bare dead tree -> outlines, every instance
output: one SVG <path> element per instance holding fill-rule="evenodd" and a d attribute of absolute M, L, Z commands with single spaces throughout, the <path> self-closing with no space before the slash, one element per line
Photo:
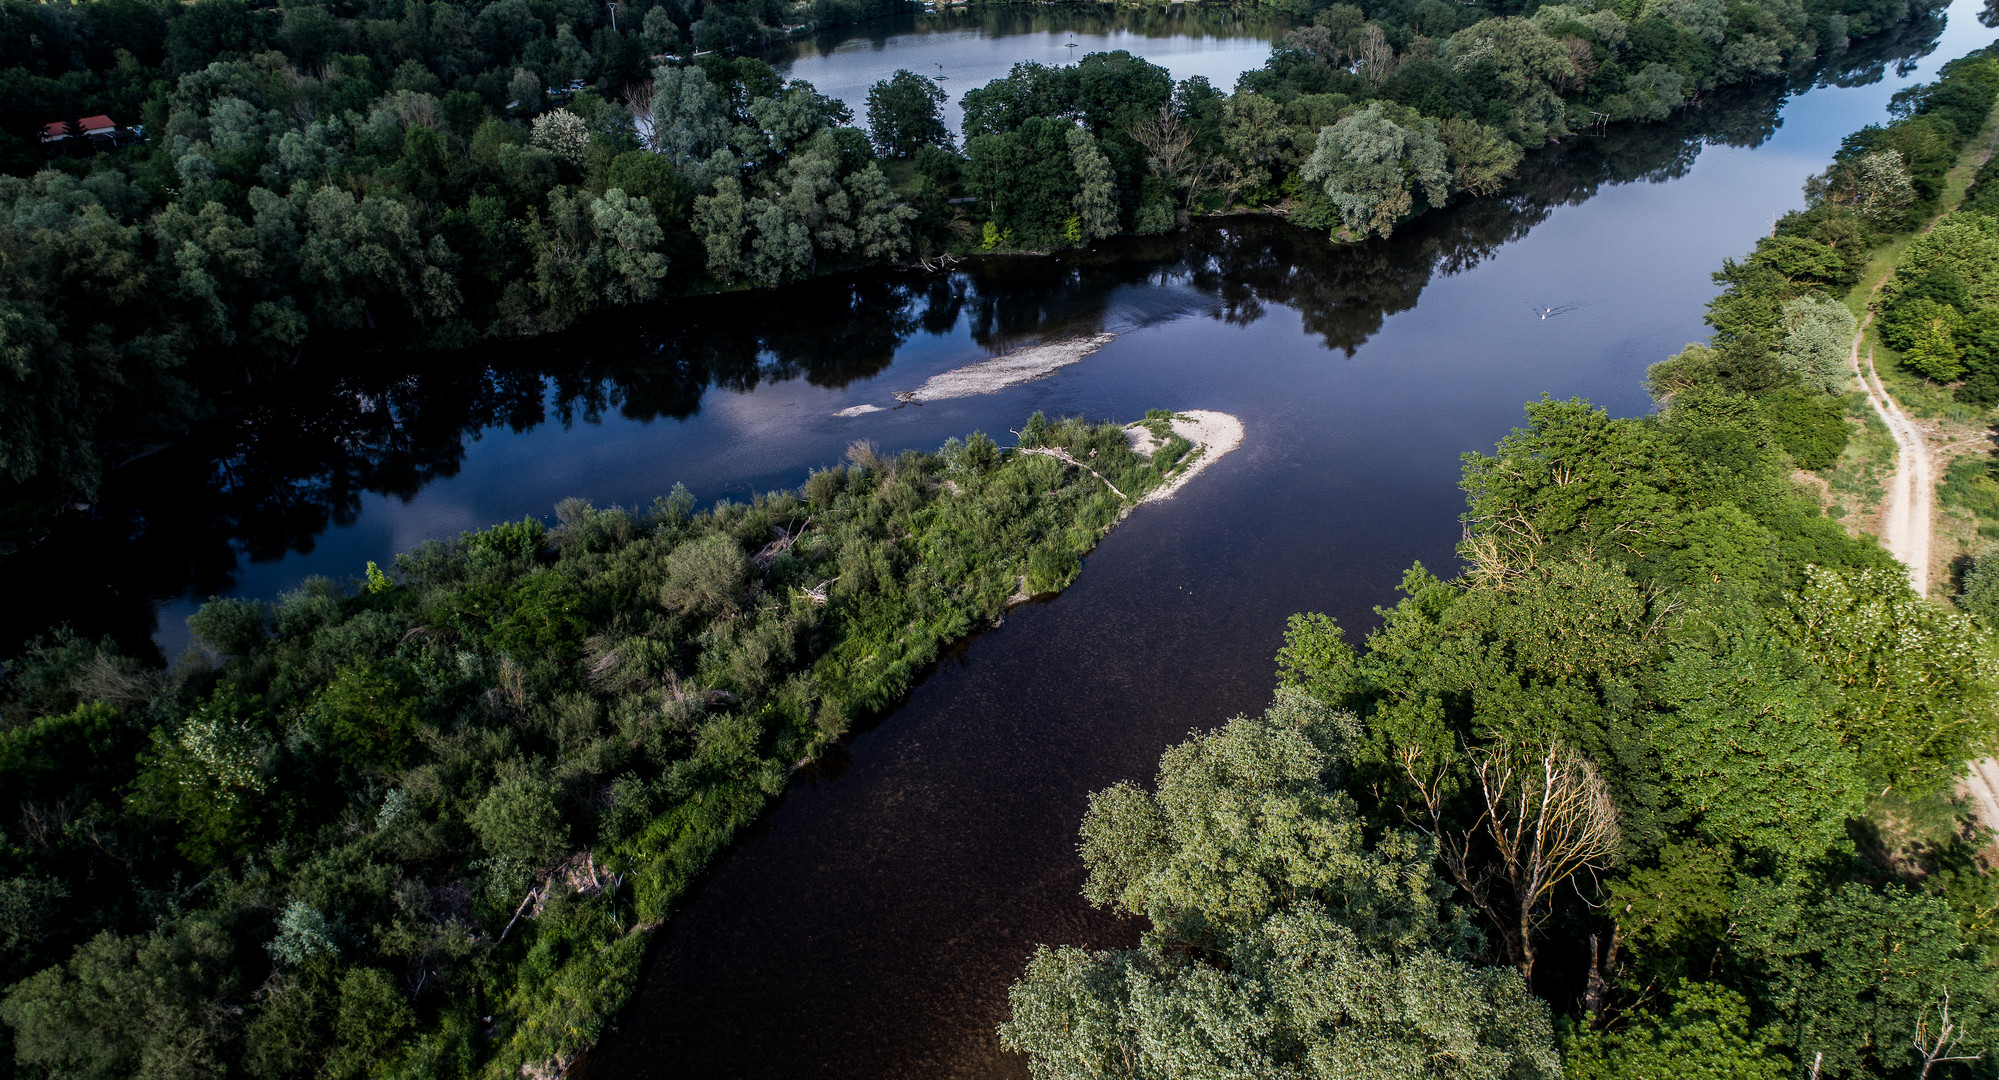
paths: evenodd
<path fill-rule="evenodd" d="M 1598 67 L 1594 48 L 1590 43 L 1570 34 L 1560 41 L 1570 62 L 1570 72 L 1563 80 L 1563 84 L 1573 91 L 1582 88 L 1594 74 Z"/>
<path fill-rule="evenodd" d="M 1982 1052 L 1967 1055 L 1958 1053 L 1964 1034 L 1963 1029 L 1951 1018 L 1949 989 L 1943 989 L 1934 1024 L 1929 1020 L 1930 1006 L 1926 1005 L 1920 1013 L 1913 1040 L 1913 1048 L 1922 1056 L 1924 1064 L 1918 1080 L 1927 1080 L 1933 1068 L 1941 1064 L 1964 1063 L 1981 1060 Z"/>
<path fill-rule="evenodd" d="M 661 152 L 657 143 L 653 112 L 656 90 L 655 83 L 651 80 L 627 84 L 622 96 L 623 101 L 632 118 L 633 125 L 642 148 L 650 152 Z"/>
<path fill-rule="evenodd" d="M 1200 177 L 1192 147 L 1192 135 L 1182 120 L 1167 106 L 1162 106 L 1157 116 L 1138 122 L 1131 127 L 1130 136 L 1146 151 L 1148 164 L 1155 172 L 1177 186 L 1184 186 L 1187 191 L 1186 201 L 1190 207 L 1198 194 Z"/>
<path fill-rule="evenodd" d="M 1380 26 L 1371 22 L 1366 24 L 1355 34 L 1353 46 L 1356 73 L 1378 89 L 1399 67 L 1396 54 Z"/>
<path fill-rule="evenodd" d="M 1452 762 L 1425 762 L 1422 750 L 1405 750 L 1400 757 L 1405 773 L 1418 790 L 1422 807 L 1446 870 L 1499 931 L 1510 958 L 1530 982 L 1535 960 L 1535 938 L 1548 917 L 1553 890 L 1581 873 L 1600 868 L 1619 846 L 1617 813 L 1607 785 L 1592 761 L 1558 741 L 1550 741 L 1538 755 L 1507 743 L 1469 750 L 1460 770 L 1478 815 L 1468 828 L 1453 828 L 1446 821 L 1447 780 L 1453 770 Z M 1511 906 L 1496 896 L 1492 885 L 1502 877 L 1509 887 Z M 1488 849 L 1496 867 L 1480 856 Z"/>
<path fill-rule="evenodd" d="M 41 847 L 49 847 L 61 834 L 70 821 L 71 815 L 66 800 L 59 800 L 52 806 L 44 806 L 31 800 L 22 802 L 20 823 L 24 834 L 31 842 Z"/>

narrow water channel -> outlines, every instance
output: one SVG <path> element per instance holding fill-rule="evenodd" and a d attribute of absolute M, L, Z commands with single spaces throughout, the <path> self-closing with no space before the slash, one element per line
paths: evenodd
<path fill-rule="evenodd" d="M 643 505 L 681 480 L 705 501 L 795 484 L 855 440 L 926 449 L 976 428 L 1002 434 L 1034 411 L 1129 419 L 1153 407 L 1222 409 L 1245 420 L 1247 442 L 1174 500 L 1136 512 L 1088 560 L 1080 581 L 1053 602 L 1023 608 L 949 657 L 903 704 L 794 783 L 781 802 L 715 869 L 668 927 L 621 1026 L 588 1065 L 589 1077 L 1024 1077 L 993 1037 L 1010 982 L 1035 944 L 1129 945 L 1137 931 L 1084 905 L 1074 834 L 1090 790 L 1150 774 L 1164 745 L 1266 702 L 1285 617 L 1317 609 L 1364 628 L 1413 560 L 1447 571 L 1457 535 L 1459 455 L 1491 448 L 1537 394 L 1583 395 L 1623 416 L 1644 411 L 1643 368 L 1700 336 L 1714 268 L 1752 245 L 1851 129 L 1881 117 L 1890 94 L 1987 40 L 1973 0 L 1958 0 L 1948 24 L 1854 51 L 1816 85 L 1735 94 L 1663 125 L 1580 140 L 1535 156 L 1514 191 L 1430 218 L 1387 241 L 1342 248 L 1270 218 L 1238 218 L 1055 258 L 998 259 L 945 276 L 883 272 L 630 313 L 576 333 L 473 356 L 377 359 L 262 391 L 195 439 L 114 474 L 98 506 L 16 563 L 28 590 L 0 616 L 9 640 L 59 619 L 173 656 L 197 596 L 274 596 L 314 573 L 342 578 L 421 541 L 549 509 L 564 496 Z M 840 417 L 945 370 L 1023 344 L 1101 330 L 1119 335 L 1105 350 L 1049 378 L 989 396 Z M 873 81 L 862 65 L 921 68 L 928 33 L 962 65 L 1006 52 L 1007 28 L 913 26 L 796 48 L 791 76 Z M 1021 36 L 1063 36 L 1066 27 L 1030 23 Z"/>

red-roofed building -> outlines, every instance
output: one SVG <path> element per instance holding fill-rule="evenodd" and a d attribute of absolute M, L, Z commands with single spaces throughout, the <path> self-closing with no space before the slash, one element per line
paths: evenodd
<path fill-rule="evenodd" d="M 82 153 L 86 155 L 107 149 L 115 149 L 127 142 L 136 141 L 142 137 L 141 129 L 122 130 L 118 124 L 107 115 L 99 114 L 82 118 L 76 121 L 57 121 L 44 124 L 40 138 L 50 155 L 58 156 L 64 153 Z"/>

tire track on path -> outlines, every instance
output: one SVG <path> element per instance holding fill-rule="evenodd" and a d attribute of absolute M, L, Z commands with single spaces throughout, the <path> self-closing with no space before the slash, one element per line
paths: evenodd
<path fill-rule="evenodd" d="M 1848 363 L 1861 384 L 1872 408 L 1888 429 L 1897 446 L 1897 466 L 1887 485 L 1881 512 L 1881 540 L 1885 548 L 1907 568 L 1912 587 L 1918 596 L 1927 596 L 1929 575 L 1935 481 L 1934 465 L 1924 433 L 1910 419 L 1884 387 L 1874 367 L 1872 347 L 1868 348 L 1864 368 L 1860 353 L 1872 315 L 1871 309 L 1856 333 Z"/>

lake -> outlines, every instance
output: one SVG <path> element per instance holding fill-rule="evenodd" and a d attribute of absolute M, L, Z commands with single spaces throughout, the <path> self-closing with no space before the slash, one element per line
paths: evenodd
<path fill-rule="evenodd" d="M 1880 119 L 1890 94 L 1990 38 L 1961 0 L 1947 23 L 1854 50 L 1817 81 L 1723 96 L 1664 125 L 1575 140 L 1532 157 L 1513 189 L 1413 224 L 1390 240 L 1343 247 L 1269 217 L 1225 218 L 1170 237 L 1127 239 L 1059 257 L 988 259 L 949 274 L 878 272 L 630 312 L 569 335 L 456 357 L 373 359 L 259 395 L 227 422 L 113 475 L 97 508 L 15 563 L 31 588 L 4 616 L 11 631 L 67 616 L 82 630 L 177 654 L 194 596 L 274 596 L 313 574 L 355 577 L 366 560 L 503 519 L 545 514 L 564 496 L 641 506 L 681 481 L 705 501 L 793 485 L 861 439 L 897 451 L 982 429 L 1002 438 L 1034 411 L 1131 420 L 1151 408 L 1217 408 L 1243 418 L 1246 442 L 1173 500 L 1139 509 L 1089 557 L 1078 583 L 956 649 L 896 708 L 794 782 L 777 807 L 717 866 L 666 929 L 628 1013 L 586 1068 L 589 1077 L 1024 1077 L 1025 1065 L 996 1046 L 1006 987 L 1036 943 L 1126 947 L 1137 930 L 1084 904 L 1075 832 L 1090 791 L 1152 773 L 1163 746 L 1267 702 L 1286 616 L 1315 609 L 1365 629 L 1413 561 L 1448 573 L 1460 529 L 1459 455 L 1492 447 L 1539 394 L 1586 396 L 1618 416 L 1644 412 L 1643 369 L 1699 337 L 1713 269 L 1750 249 L 1852 128 Z M 845 97 L 897 67 L 1001 74 L 1012 58 L 1087 29 L 1007 15 L 944 17 L 794 44 L 789 70 Z M 1103 331 L 1118 338 L 1082 363 L 995 395 L 888 409 L 932 374 L 1036 342 Z M 1171 64 L 1259 36 L 1246 30 L 1161 38 L 1109 23 L 1091 32 Z M 1260 63 L 1263 46 L 1214 70 Z"/>

